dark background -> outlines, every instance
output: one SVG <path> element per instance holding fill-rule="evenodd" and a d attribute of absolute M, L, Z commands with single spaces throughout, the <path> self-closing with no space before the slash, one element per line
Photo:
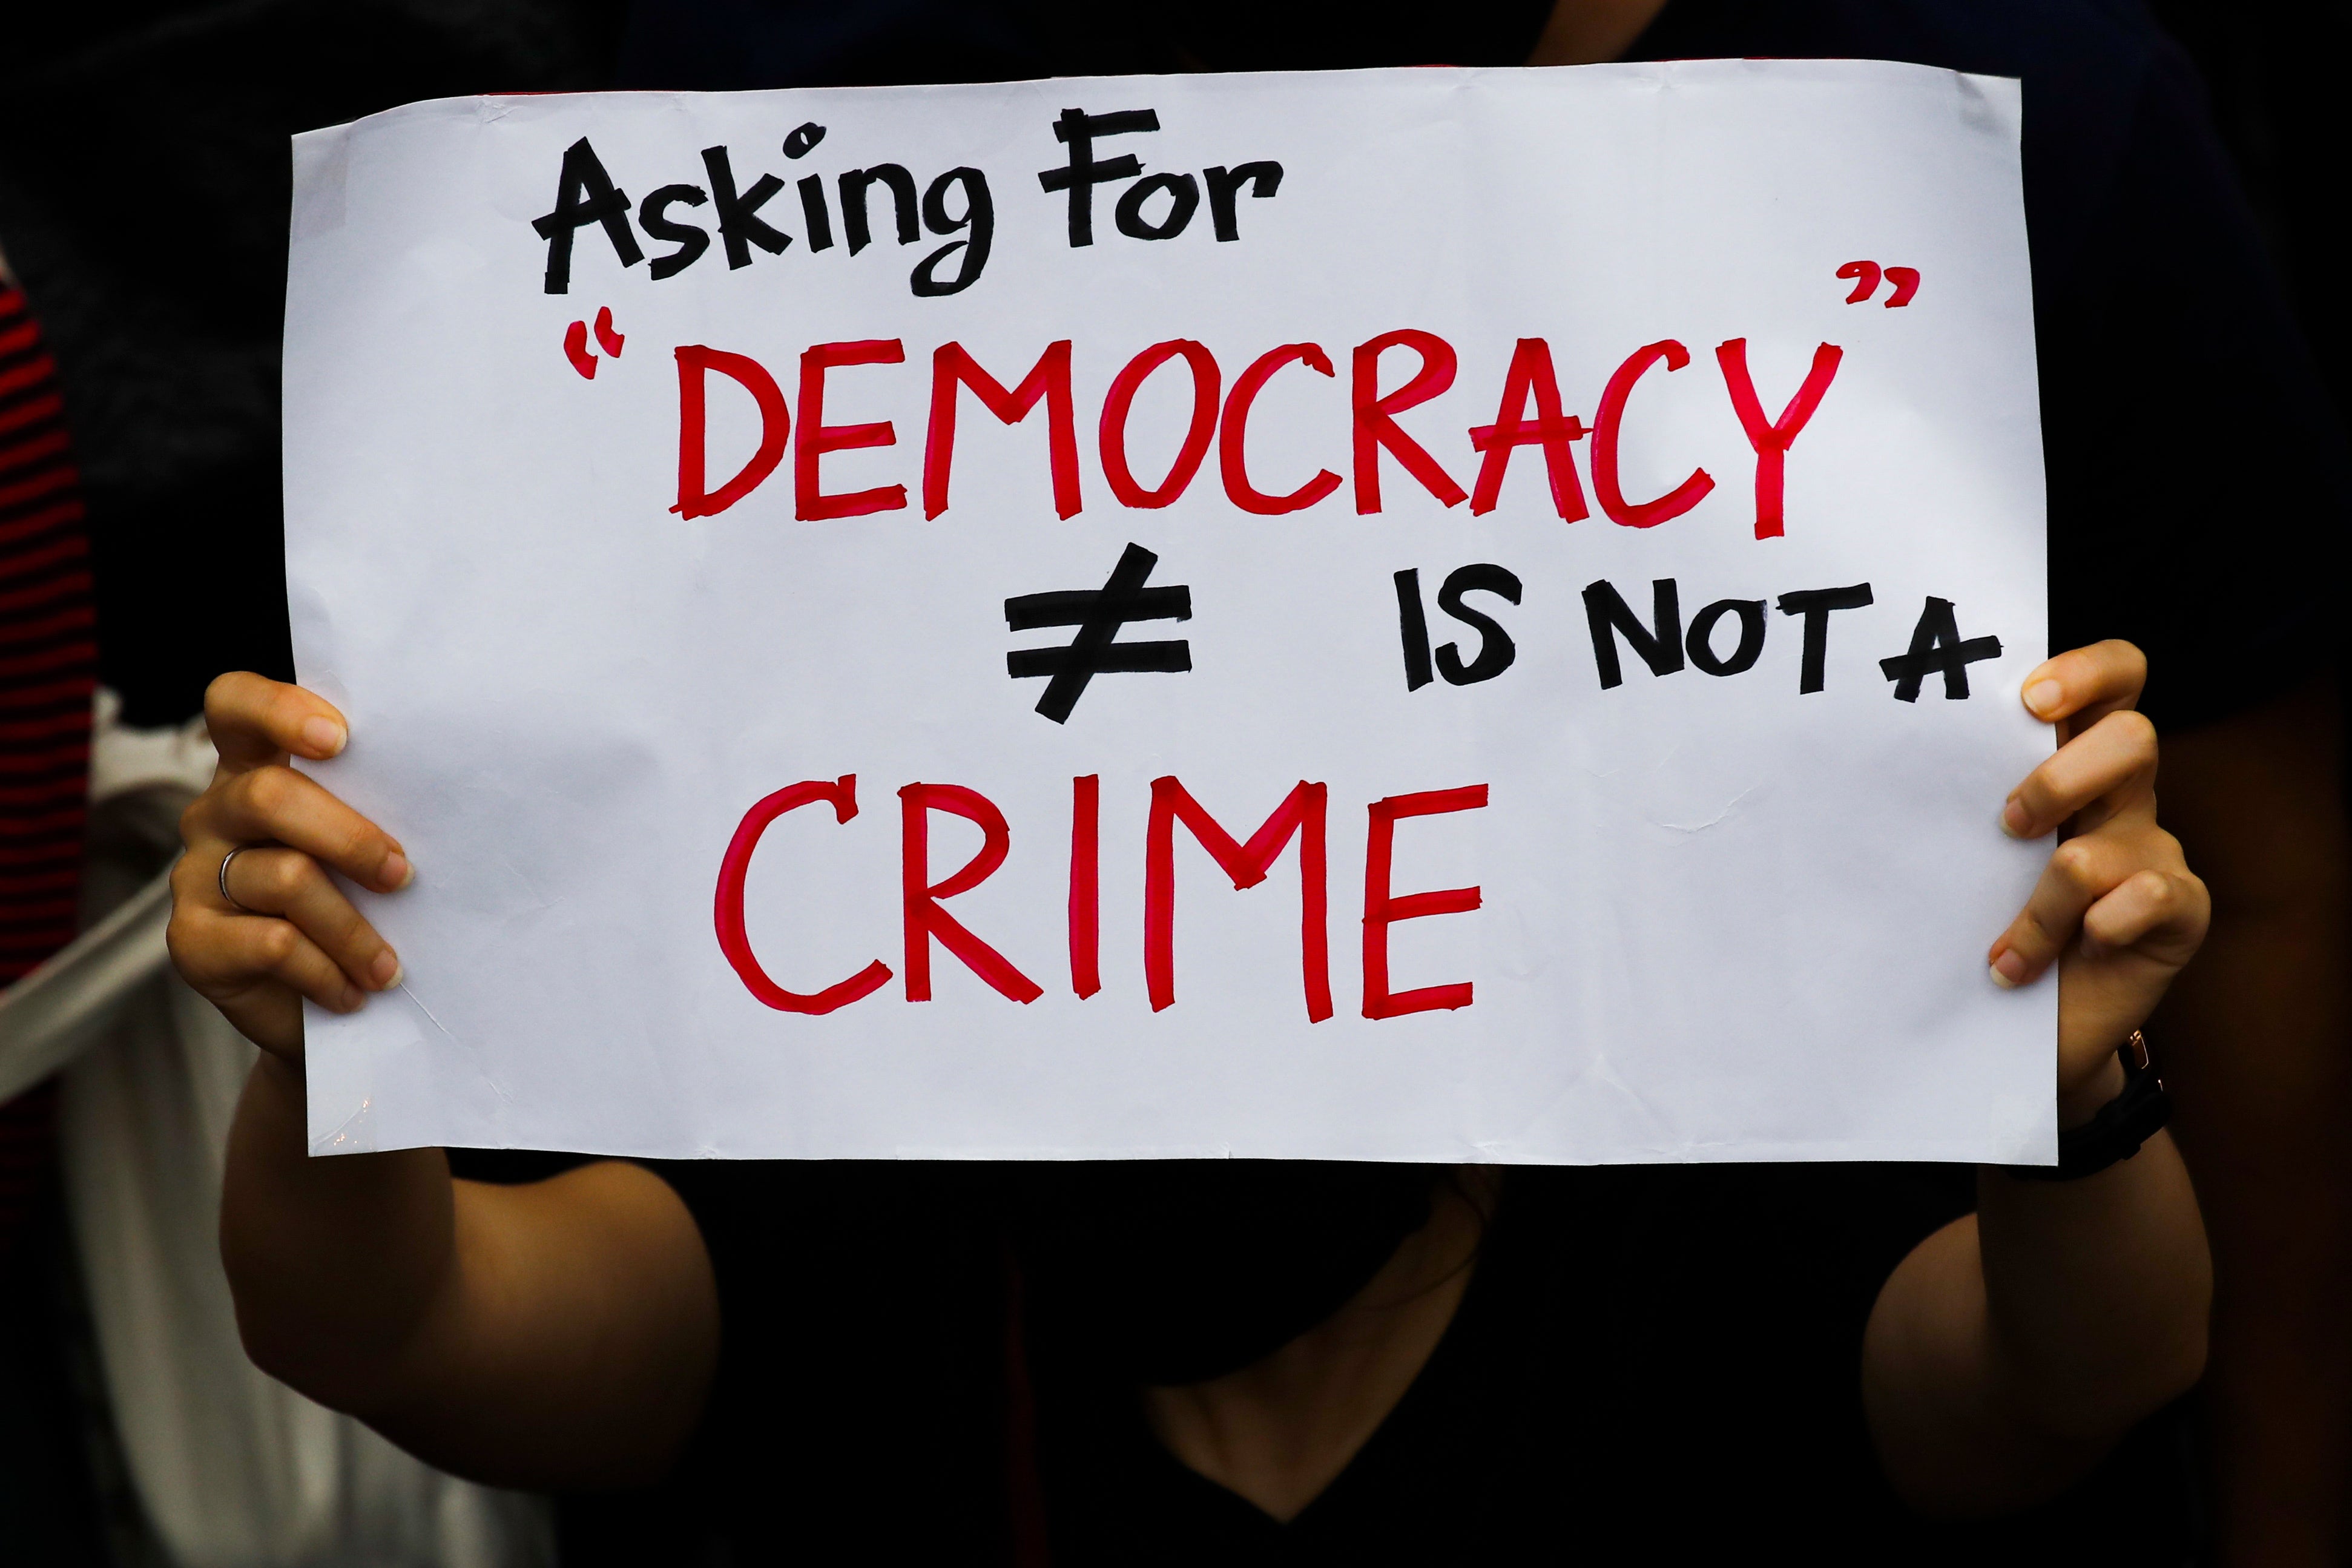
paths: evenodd
<path fill-rule="evenodd" d="M 124 694 L 128 722 L 156 725 L 193 715 L 212 676 L 239 667 L 291 677 L 284 621 L 278 468 L 278 377 L 289 186 L 289 135 L 416 100 L 487 91 L 573 89 L 604 85 L 618 39 L 625 0 L 245 0 L 198 5 L 173 0 L 79 0 L 74 4 L 14 5 L 0 24 L 0 239 L 53 345 L 86 489 L 98 586 L 102 680 Z"/>
<path fill-rule="evenodd" d="M 2320 371 L 2341 416 L 2352 407 L 2352 374 L 2347 374 L 2346 257 L 2336 226 L 2352 184 L 2352 135 L 2348 135 L 2342 80 L 2330 70 L 2352 39 L 2352 3 L 2330 0 L 2290 5 L 2269 0 L 2155 0 L 2149 7 L 2159 22 L 2189 49 L 2205 80 L 2217 125 L 2238 166 L 2292 304 L 2316 353 Z"/>

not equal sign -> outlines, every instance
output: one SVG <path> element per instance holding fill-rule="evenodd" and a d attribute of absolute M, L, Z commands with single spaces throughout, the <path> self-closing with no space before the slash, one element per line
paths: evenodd
<path fill-rule="evenodd" d="M 1192 668 L 1188 640 L 1180 638 L 1120 643 L 1114 640 L 1122 625 L 1135 621 L 1191 619 L 1192 608 L 1189 585 L 1145 586 L 1159 557 L 1131 542 L 1101 589 L 1047 592 L 1008 598 L 1003 606 L 1009 631 L 1017 632 L 1060 626 L 1079 627 L 1072 641 L 1064 647 L 1011 651 L 1006 658 L 1012 679 L 1047 678 L 1048 684 L 1034 710 L 1057 723 L 1065 722 L 1095 674 L 1188 672 Z"/>

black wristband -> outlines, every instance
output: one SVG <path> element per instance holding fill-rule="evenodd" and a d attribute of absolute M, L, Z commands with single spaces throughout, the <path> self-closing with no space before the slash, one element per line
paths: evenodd
<path fill-rule="evenodd" d="M 2058 1163 L 2054 1166 L 2001 1166 L 2009 1175 L 2027 1180 L 2070 1181 L 2094 1174 L 2134 1155 L 2168 1120 L 2170 1100 L 2148 1059 L 2144 1038 L 2137 1030 L 2122 1055 L 2125 1080 L 2123 1090 L 2083 1126 L 2061 1131 L 2058 1140 Z"/>

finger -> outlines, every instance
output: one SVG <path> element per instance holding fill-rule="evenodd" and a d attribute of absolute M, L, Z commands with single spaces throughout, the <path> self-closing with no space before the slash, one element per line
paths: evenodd
<path fill-rule="evenodd" d="M 223 913 L 206 900 L 216 896 L 210 868 L 198 868 L 190 857 L 184 857 L 173 869 L 173 910 L 165 932 L 167 950 L 182 976 L 251 1042 L 289 1060 L 301 1060 L 304 1036 L 301 998 L 265 973 L 245 969 L 220 949 L 218 940 L 226 929 Z"/>
<path fill-rule="evenodd" d="M 2114 835 L 2092 834 L 2071 839 L 2056 847 L 2029 900 L 1988 954 L 1994 980 L 2005 987 L 2021 986 L 2038 978 L 2064 951 L 2076 933 L 2088 908 L 2120 884 L 2149 866 L 2149 847 Z"/>
<path fill-rule="evenodd" d="M 2057 655 L 2029 674 L 2021 687 L 2021 699 L 2028 710 L 2047 722 L 2069 721 L 2064 734 L 2077 736 L 2112 712 L 2135 707 L 2146 681 L 2146 658 L 2134 644 L 2114 638 Z"/>
<path fill-rule="evenodd" d="M 2031 839 L 2050 833 L 2106 796 L 2144 795 L 2151 805 L 2158 745 L 2154 726 L 2137 711 L 2113 711 L 2063 746 L 2030 773 L 2011 795 L 2002 811 L 2002 827 L 2014 837 Z"/>
<path fill-rule="evenodd" d="M 225 771 L 236 773 L 281 761 L 289 753 L 320 761 L 337 755 L 347 742 L 348 727 L 341 714 L 324 700 L 300 687 L 276 681 L 250 672 L 239 671 L 219 676 L 206 690 L 205 709 L 207 728 Z"/>
<path fill-rule="evenodd" d="M 287 921 L 265 916 L 226 914 L 207 910 L 189 910 L 173 922 L 172 952 L 180 972 L 193 987 L 209 996 L 233 995 L 268 980 L 276 982 L 332 1011 L 352 1012 L 364 1003 L 364 994 L 327 953 Z"/>
<path fill-rule="evenodd" d="M 216 900 L 224 886 L 233 905 L 246 912 L 284 917 L 338 964 L 349 978 L 369 991 L 390 989 L 401 976 L 397 955 L 310 857 L 289 848 L 256 847 L 238 851 L 212 891 Z"/>
<path fill-rule="evenodd" d="M 302 851 L 372 889 L 394 891 L 412 881 L 414 870 L 397 840 L 315 782 L 281 765 L 255 768 L 217 784 L 200 797 L 183 823 L 191 856 L 207 855 L 216 873 L 220 855 L 237 846 L 275 842 Z"/>
<path fill-rule="evenodd" d="M 2192 874 L 2147 868 L 2130 876 L 2095 901 L 2084 915 L 2080 950 L 2089 958 L 2134 948 L 2161 962 L 2183 965 L 2201 943 L 2210 918 L 2210 898 L 2201 881 Z"/>

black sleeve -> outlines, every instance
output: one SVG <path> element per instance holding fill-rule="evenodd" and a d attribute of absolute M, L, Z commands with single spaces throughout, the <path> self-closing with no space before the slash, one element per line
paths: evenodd
<path fill-rule="evenodd" d="M 1611 1490 L 1653 1497 L 1662 1529 L 1693 1551 L 1745 1532 L 1757 1540 L 1798 1540 L 1810 1533 L 1847 1542 L 1906 1526 L 1908 1517 L 1880 1474 L 1870 1443 L 1858 1384 L 1864 1331 L 1882 1284 L 1919 1240 L 1972 1206 L 1972 1172 L 1949 1166 L 1822 1164 L 1633 1166 L 1593 1173 L 1591 1223 L 1611 1288 L 1590 1300 L 1601 1340 L 1614 1352 L 1598 1365 L 1604 1403 L 1622 1421 Z M 1677 1515 L 1670 1501 L 1677 1479 L 1704 1475 L 1715 1506 L 1702 1514 Z"/>
<path fill-rule="evenodd" d="M 2146 708 L 2166 727 L 2189 727 L 2248 707 L 2334 661 L 2333 635 L 2324 623 L 2325 561 L 2352 515 L 2344 435 L 2284 301 L 2251 214 L 2209 121 L 2192 68 L 2168 41 L 2148 49 L 2129 128 L 2104 195 L 2083 188 L 2096 210 L 2074 216 L 2063 256 L 2042 253 L 2056 225 L 2035 234 L 2042 407 L 2049 479 L 2053 648 L 2116 636 L 2139 643 L 2151 661 Z M 2029 78 L 2026 110 L 2031 147 L 2036 106 Z"/>
<path fill-rule="evenodd" d="M 445 1151 L 454 1178 L 501 1185 L 530 1184 L 594 1162 L 596 1156 L 529 1150 L 448 1148 Z"/>
<path fill-rule="evenodd" d="M 714 1500 L 736 1564 L 854 1561 L 992 1564 L 1009 1552 L 1005 1475 L 1004 1262 L 984 1205 L 974 1201 L 974 1166 L 909 1162 L 695 1163 L 655 1166 L 688 1203 L 709 1250 L 719 1289 L 723 1341 L 710 1403 L 686 1461 Z"/>

